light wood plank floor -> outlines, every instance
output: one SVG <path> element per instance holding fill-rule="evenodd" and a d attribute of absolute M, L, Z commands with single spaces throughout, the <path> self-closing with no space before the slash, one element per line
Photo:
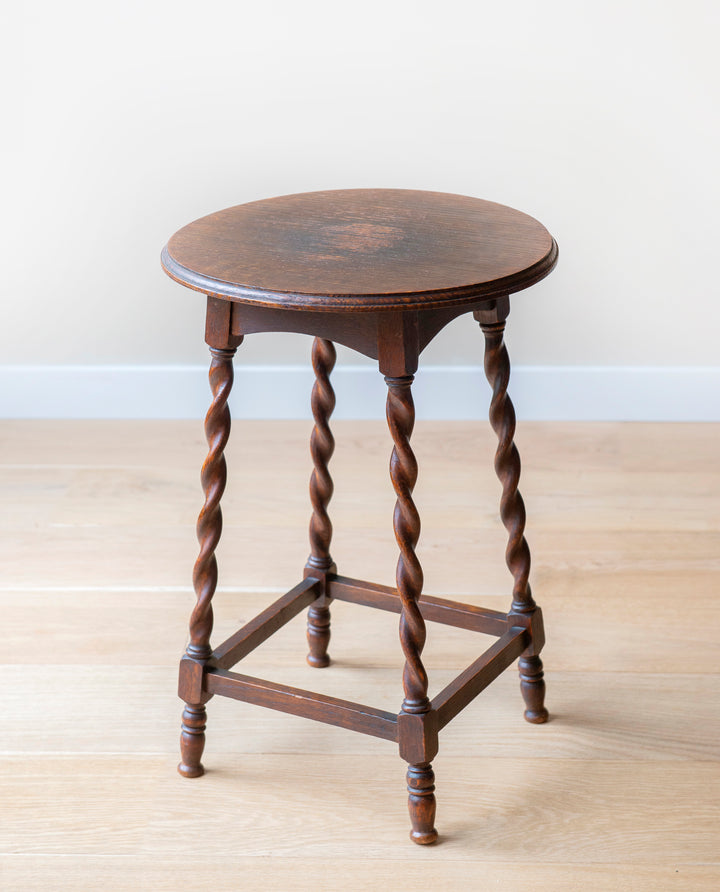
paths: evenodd
<path fill-rule="evenodd" d="M 0 843 L 0 888 L 10 890 L 481 890 L 718 890 L 720 878 L 720 425 L 523 424 L 518 431 L 536 597 L 543 607 L 549 639 L 544 655 L 552 722 L 540 727 L 524 723 L 515 670 L 507 672 L 443 731 L 436 767 L 440 845 L 425 850 L 409 843 L 403 764 L 390 743 L 216 697 L 210 704 L 205 778 L 189 781 L 175 774 L 180 704 L 176 697 L 176 668 L 193 599 L 189 578 L 197 548 L 193 526 L 201 500 L 197 474 L 206 448 L 197 422 L 3 422 L 0 426 L 2 673 L 3 701 Z M 215 642 L 221 640 L 299 580 L 307 553 L 308 422 L 237 422 L 231 438 Z M 485 424 L 418 423 L 413 441 L 421 467 L 416 499 L 424 520 L 419 550 L 428 592 L 504 610 L 510 589 L 497 506 L 499 487 L 492 470 L 493 434 Z M 333 608 L 332 668 L 320 671 L 305 666 L 304 618 L 292 622 L 243 663 L 243 671 L 396 710 L 401 699 L 396 616 L 340 603 Z M 396 552 L 391 527 L 393 495 L 387 475 L 389 439 L 382 422 L 337 422 L 333 555 L 344 574 L 392 585 Z M 434 694 L 478 655 L 487 638 L 431 624 L 425 655 Z"/>

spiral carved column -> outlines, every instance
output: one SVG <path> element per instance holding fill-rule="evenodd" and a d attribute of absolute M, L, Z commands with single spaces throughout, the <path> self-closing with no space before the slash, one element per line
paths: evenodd
<path fill-rule="evenodd" d="M 230 432 L 230 413 L 227 403 L 233 380 L 233 359 L 236 349 L 211 348 L 212 357 L 209 376 L 213 399 L 205 420 L 205 430 L 209 451 L 202 467 L 201 478 L 205 501 L 197 522 L 197 535 L 201 550 L 194 566 L 193 581 L 197 601 L 189 623 L 190 640 L 186 650 L 186 658 L 203 665 L 211 654 L 210 639 L 213 623 L 212 599 L 217 585 L 218 571 L 215 553 L 222 531 L 222 518 L 220 502 L 226 484 L 227 472 L 224 451 Z M 187 703 L 184 711 L 181 736 L 181 761 L 177 770 L 186 777 L 202 776 L 204 770 L 200 760 L 203 752 L 206 714 L 204 702 Z"/>
<path fill-rule="evenodd" d="M 518 490 L 521 466 L 519 454 L 514 442 L 516 419 L 513 403 L 507 394 L 510 372 L 510 361 L 503 337 L 506 322 L 480 323 L 485 339 L 484 365 L 486 376 L 493 390 L 489 414 L 490 423 L 498 438 L 498 445 L 495 457 L 495 471 L 502 485 L 500 514 L 509 537 L 506 552 L 506 562 L 514 580 L 511 614 L 531 616 L 537 608 L 529 586 L 530 552 L 524 533 L 526 518 L 524 502 Z M 521 689 L 526 706 L 525 717 L 529 722 L 540 723 L 547 721 L 548 713 L 544 706 L 545 686 L 541 659 L 537 654 L 520 658 Z"/>
<path fill-rule="evenodd" d="M 397 498 L 393 517 L 394 533 L 400 552 L 396 573 L 396 583 L 402 606 L 399 634 L 405 661 L 403 676 L 404 699 L 400 712 L 413 715 L 422 715 L 430 711 L 430 702 L 427 695 L 428 679 L 421 657 L 426 638 L 425 623 L 417 603 L 422 592 L 423 572 L 415 551 L 420 531 L 420 518 L 412 497 L 418 473 L 417 461 L 410 445 L 415 416 L 411 387 L 414 377 L 410 375 L 401 377 L 384 377 L 388 386 L 387 409 L 387 420 L 394 444 L 390 464 L 390 475 Z M 408 765 L 407 780 L 409 794 L 408 805 L 412 824 L 411 839 L 420 844 L 432 843 L 438 838 L 434 825 L 436 803 L 434 793 L 434 775 L 429 761 Z"/>
<path fill-rule="evenodd" d="M 332 525 L 327 508 L 333 493 L 333 483 L 328 466 L 334 450 L 334 438 L 330 429 L 329 420 L 335 405 L 335 396 L 330 380 L 330 374 L 335 364 L 336 351 L 333 343 L 326 339 L 315 337 L 312 350 L 312 363 L 316 379 L 312 390 L 311 405 L 314 421 L 314 428 L 311 436 L 310 447 L 314 467 L 310 481 L 310 497 L 313 510 L 309 528 L 311 552 L 306 565 L 306 575 L 315 575 L 323 579 L 336 569 L 329 552 L 332 535 Z M 307 634 L 309 649 L 307 661 L 313 667 L 320 668 L 329 665 L 330 659 L 327 653 L 330 636 L 330 618 L 329 601 L 324 594 L 308 609 Z"/>

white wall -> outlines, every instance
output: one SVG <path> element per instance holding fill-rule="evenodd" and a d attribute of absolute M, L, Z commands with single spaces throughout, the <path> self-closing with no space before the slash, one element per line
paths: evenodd
<path fill-rule="evenodd" d="M 322 188 L 390 186 L 462 192 L 513 205 L 541 219 L 560 243 L 561 263 L 548 280 L 514 298 L 508 340 L 517 366 L 661 367 L 665 376 L 678 366 L 699 368 L 711 402 L 717 381 L 720 298 L 717 278 L 720 134 L 717 47 L 720 4 L 713 0 L 623 0 L 594 4 L 565 0 L 503 2 L 286 2 L 53 2 L 37 0 L 15 14 L 1 48 L 11 114 L 18 123 L 3 137 L 3 315 L 0 362 L 9 366 L 205 364 L 201 297 L 170 282 L 159 270 L 159 251 L 170 234 L 186 222 L 224 206 L 282 193 Z M 477 327 L 466 316 L 449 326 L 425 353 L 426 365 L 477 365 L 481 347 Z M 300 336 L 258 335 L 245 340 L 239 363 L 296 363 L 306 360 L 309 342 Z M 13 367 L 16 401 L 42 402 Z"/>

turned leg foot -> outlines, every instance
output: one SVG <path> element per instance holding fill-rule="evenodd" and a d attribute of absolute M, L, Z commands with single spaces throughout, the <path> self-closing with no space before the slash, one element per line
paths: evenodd
<path fill-rule="evenodd" d="M 428 762 L 421 764 L 408 766 L 407 781 L 409 795 L 408 805 L 412 828 L 410 835 L 411 840 L 420 845 L 428 845 L 437 841 L 438 835 L 434 825 L 436 809 L 434 774 L 431 766 Z"/>
<path fill-rule="evenodd" d="M 191 705 L 187 704 L 182 715 L 182 727 L 180 743 L 181 751 L 181 761 L 178 766 L 178 772 L 184 777 L 190 778 L 202 776 L 204 772 L 204 768 L 201 762 L 205 741 L 206 717 L 206 708 L 202 705 Z"/>
<path fill-rule="evenodd" d="M 330 636 L 330 611 L 328 607 L 311 605 L 308 611 L 307 628 L 307 639 L 309 647 L 309 652 L 307 656 L 307 661 L 310 666 L 317 668 L 327 667 L 330 663 L 330 658 L 327 652 Z"/>
<path fill-rule="evenodd" d="M 544 706 L 545 686 L 542 662 L 539 656 L 521 657 L 519 663 L 522 696 L 526 705 L 524 716 L 528 722 L 540 724 L 546 722 L 549 716 L 548 711 Z"/>

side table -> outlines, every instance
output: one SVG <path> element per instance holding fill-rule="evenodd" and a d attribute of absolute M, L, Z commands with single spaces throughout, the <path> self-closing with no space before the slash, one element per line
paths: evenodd
<path fill-rule="evenodd" d="M 180 665 L 179 695 L 184 701 L 179 772 L 186 777 L 201 776 L 208 700 L 218 694 L 395 741 L 406 763 L 412 841 L 421 844 L 436 842 L 433 759 L 438 751 L 438 732 L 518 657 L 526 720 L 539 724 L 547 720 L 541 652 L 544 641 L 542 618 L 529 587 L 530 553 L 524 536 L 525 508 L 518 490 L 520 459 L 514 443 L 515 413 L 507 393 L 510 365 L 503 339 L 510 295 L 546 277 L 557 261 L 557 246 L 547 230 L 533 218 L 505 206 L 464 196 L 408 190 L 361 189 L 291 195 L 232 207 L 193 222 L 176 233 L 162 252 L 162 265 L 172 279 L 207 296 L 206 339 L 211 351 L 210 379 L 212 402 L 204 423 L 209 449 L 201 477 L 206 499 L 196 527 L 201 550 L 193 574 L 197 602 L 190 619 L 190 640 Z M 216 648 L 209 645 L 213 622 L 212 601 L 218 574 L 215 552 L 222 529 L 220 502 L 226 483 L 225 447 L 230 431 L 229 395 L 233 379 L 233 356 L 246 335 L 267 330 L 313 334 L 312 361 L 316 379 L 311 398 L 313 412 L 310 545 L 303 581 Z M 415 416 L 411 388 L 421 352 L 449 321 L 469 311 L 479 323 L 485 338 L 484 368 L 493 391 L 489 419 L 499 441 L 494 466 L 502 485 L 501 516 L 509 536 L 505 559 L 514 581 L 512 603 L 507 614 L 422 595 L 423 573 L 415 552 L 421 523 L 412 496 L 418 468 L 410 443 Z M 330 554 L 332 527 L 327 509 L 334 489 L 328 466 L 335 443 L 328 423 L 336 401 L 329 377 L 335 362 L 335 341 L 376 360 L 388 386 L 387 418 L 393 445 L 389 471 L 397 499 L 392 523 L 399 550 L 395 588 L 339 575 Z M 327 667 L 331 605 L 333 598 L 400 613 L 400 642 L 405 659 L 402 681 L 404 696 L 398 714 L 240 674 L 231 668 L 306 607 L 310 666 Z M 497 641 L 431 701 L 422 658 L 428 620 L 497 636 Z"/>

